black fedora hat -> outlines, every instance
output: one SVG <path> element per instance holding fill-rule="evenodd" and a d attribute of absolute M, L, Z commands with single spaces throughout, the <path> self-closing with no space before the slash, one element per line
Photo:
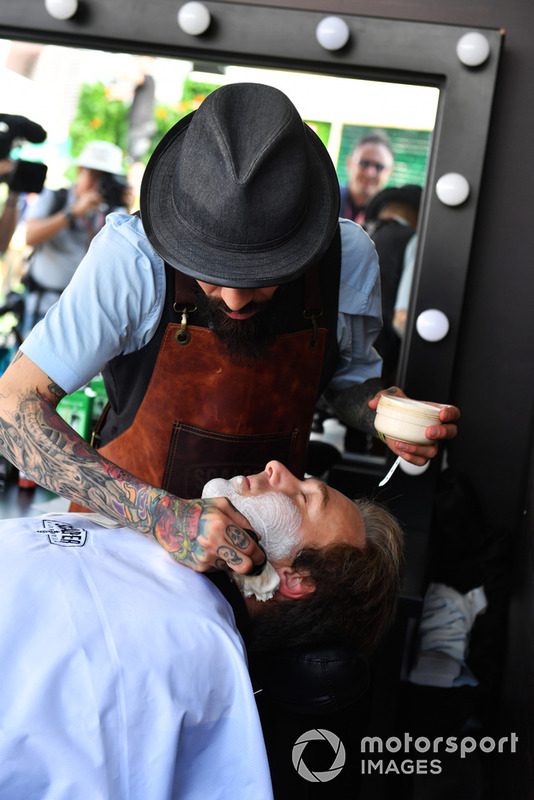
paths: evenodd
<path fill-rule="evenodd" d="M 325 147 L 313 131 L 303 122 L 291 101 L 280 90 L 261 84 L 242 83 L 223 86 L 210 94 L 196 111 L 181 120 L 161 140 L 148 163 L 141 187 L 141 217 L 147 237 L 158 254 L 175 268 L 197 279 L 216 285 L 240 288 L 271 286 L 290 281 L 301 275 L 325 253 L 337 228 L 339 209 L 339 185 L 333 164 Z"/>
<path fill-rule="evenodd" d="M 384 207 L 391 203 L 398 203 L 407 205 L 418 212 L 421 200 L 422 190 L 421 186 L 414 184 L 407 184 L 399 187 L 389 187 L 377 193 L 369 202 L 365 210 L 365 217 L 366 221 L 370 221 L 378 219 L 380 213 Z"/>

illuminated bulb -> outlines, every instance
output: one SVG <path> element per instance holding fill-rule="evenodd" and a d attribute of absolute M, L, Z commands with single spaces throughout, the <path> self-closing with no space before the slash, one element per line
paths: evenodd
<path fill-rule="evenodd" d="M 416 321 L 416 329 L 421 338 L 429 342 L 436 342 L 442 340 L 447 334 L 449 330 L 449 321 L 447 317 L 441 310 L 435 309 L 428 309 L 420 313 Z"/>
<path fill-rule="evenodd" d="M 489 56 L 490 52 L 490 46 L 486 37 L 482 34 L 478 32 L 471 32 L 465 34 L 458 40 L 456 48 L 458 59 L 467 66 L 479 66 L 485 62 Z"/>
<path fill-rule="evenodd" d="M 190 35 L 197 36 L 203 34 L 209 27 L 211 20 L 211 16 L 209 11 L 206 6 L 193 0 L 184 4 L 179 10 L 177 19 L 179 27 L 186 33 Z"/>
<path fill-rule="evenodd" d="M 73 17 L 78 9 L 78 0 L 45 0 L 45 7 L 47 12 L 54 18 L 60 20 L 65 20 Z"/>
<path fill-rule="evenodd" d="M 466 178 L 458 173 L 447 173 L 439 178 L 436 184 L 436 193 L 440 201 L 446 205 L 451 206 L 457 206 L 462 204 L 468 198 L 470 191 L 470 187 Z"/>
<path fill-rule="evenodd" d="M 345 46 L 348 41 L 350 34 L 349 28 L 346 22 L 338 16 L 330 16 L 322 19 L 317 26 L 316 31 L 316 37 L 320 45 L 327 50 L 338 50 Z"/>

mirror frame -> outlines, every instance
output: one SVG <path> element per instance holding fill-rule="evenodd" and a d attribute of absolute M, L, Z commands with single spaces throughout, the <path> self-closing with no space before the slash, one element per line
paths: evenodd
<path fill-rule="evenodd" d="M 441 90 L 420 215 L 418 253 L 398 382 L 409 396 L 448 402 L 449 396 L 482 173 L 503 32 L 495 29 L 479 29 L 490 45 L 489 58 L 478 68 L 462 65 L 456 53 L 457 41 L 473 28 L 338 14 L 349 25 L 350 39 L 340 51 L 325 51 L 316 40 L 316 26 L 328 13 L 224 2 L 204 2 L 213 18 L 207 33 L 196 37 L 184 33 L 177 24 L 177 13 L 183 2 L 166 0 L 132 4 L 130 0 L 80 0 L 77 14 L 69 21 L 56 21 L 45 10 L 44 0 L 1 0 L 0 38 L 195 60 L 214 61 L 218 63 L 277 68 L 337 76 L 434 86 Z M 434 193 L 438 177 L 451 172 L 463 174 L 470 186 L 469 196 L 461 206 L 444 206 Z M 417 332 L 415 322 L 421 311 L 431 308 L 442 310 L 449 320 L 449 333 L 439 342 L 424 341 Z"/>

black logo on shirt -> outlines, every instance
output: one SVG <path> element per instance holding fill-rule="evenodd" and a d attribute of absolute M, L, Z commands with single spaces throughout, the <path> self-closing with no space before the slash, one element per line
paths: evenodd
<path fill-rule="evenodd" d="M 51 519 L 42 519 L 43 529 L 35 532 L 47 534 L 50 543 L 56 545 L 67 547 L 80 547 L 85 544 L 87 537 L 87 530 L 78 528 L 68 523 Z"/>

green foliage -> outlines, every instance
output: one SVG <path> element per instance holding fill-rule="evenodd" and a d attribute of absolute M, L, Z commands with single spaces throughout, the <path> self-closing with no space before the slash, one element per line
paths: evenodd
<path fill-rule="evenodd" d="M 318 121 L 306 120 L 307 123 L 322 141 L 325 147 L 328 147 L 328 145 L 331 129 L 332 126 L 330 122 Z"/>
<path fill-rule="evenodd" d="M 128 115 L 129 105 L 121 100 L 109 98 L 106 87 L 101 81 L 94 84 L 83 84 L 80 91 L 78 106 L 76 115 L 70 126 L 69 133 L 72 144 L 72 156 L 77 157 L 87 143 L 96 139 L 109 141 L 120 146 L 125 153 L 127 149 L 128 123 Z"/>
<path fill-rule="evenodd" d="M 69 130 L 72 157 L 76 158 L 88 142 L 96 139 L 108 141 L 119 145 L 125 154 L 128 152 L 128 118 L 130 103 L 110 96 L 109 90 L 104 83 L 99 82 L 92 84 L 83 84 L 80 91 L 77 111 Z M 155 131 L 149 148 L 143 159 L 145 164 L 164 134 L 186 115 L 197 109 L 203 100 L 217 87 L 215 84 L 194 82 L 187 78 L 184 84 L 181 99 L 172 105 L 156 104 L 154 110 Z M 314 122 L 312 126 L 326 145 L 330 130 L 330 123 Z M 67 171 L 67 175 L 70 179 L 75 180 L 75 167 L 70 167 Z"/>
<path fill-rule="evenodd" d="M 145 164 L 158 143 L 168 130 L 176 124 L 181 119 L 188 114 L 197 109 L 206 96 L 217 87 L 211 84 L 202 84 L 194 82 L 187 78 L 184 84 L 181 100 L 172 106 L 157 104 L 154 111 L 156 127 L 156 131 L 153 137 L 149 150 L 144 159 Z"/>
<path fill-rule="evenodd" d="M 69 130 L 72 157 L 76 158 L 88 142 L 96 139 L 109 141 L 119 145 L 126 154 L 128 147 L 128 118 L 130 103 L 119 99 L 112 98 L 106 85 L 100 81 L 94 84 L 83 84 L 80 91 L 77 111 Z M 149 149 L 143 160 L 146 163 L 158 143 L 166 132 L 184 116 L 197 108 L 205 97 L 216 87 L 210 84 L 195 83 L 187 79 L 184 85 L 182 97 L 177 103 L 171 106 L 158 103 L 154 109 L 154 119 L 156 127 Z"/>

